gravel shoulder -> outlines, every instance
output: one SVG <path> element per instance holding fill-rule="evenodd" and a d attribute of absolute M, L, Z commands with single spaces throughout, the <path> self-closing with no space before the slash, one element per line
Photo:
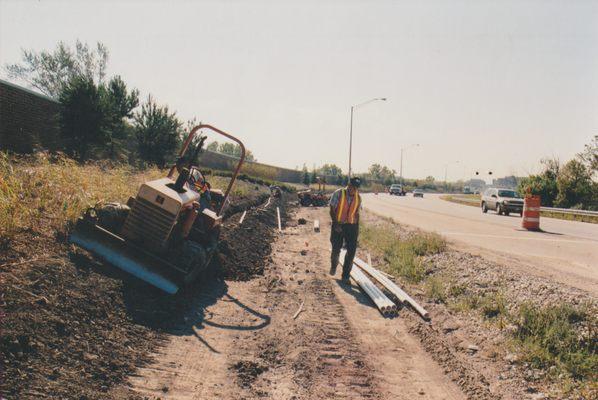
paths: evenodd
<path fill-rule="evenodd" d="M 585 399 L 597 395 L 595 381 L 581 387 L 548 369 L 537 368 L 522 360 L 512 336 L 516 328 L 506 315 L 516 315 L 516 311 L 524 304 L 530 304 L 539 309 L 564 305 L 574 307 L 587 305 L 591 310 L 598 310 L 598 305 L 593 294 L 578 288 L 567 286 L 546 276 L 539 276 L 508 262 L 508 258 L 494 256 L 489 252 L 483 256 L 464 252 L 460 246 L 452 246 L 447 251 L 424 257 L 427 268 L 426 279 L 417 285 L 400 278 L 395 279 L 430 312 L 431 320 L 428 324 L 409 314 L 404 315 L 409 331 L 415 335 L 436 361 L 442 365 L 449 376 L 472 398 L 513 399 Z M 364 224 L 392 229 L 401 240 L 416 234 L 419 230 L 413 227 L 394 223 L 367 211 L 363 217 Z M 373 263 L 384 270 L 389 267 L 384 255 L 373 253 Z"/>

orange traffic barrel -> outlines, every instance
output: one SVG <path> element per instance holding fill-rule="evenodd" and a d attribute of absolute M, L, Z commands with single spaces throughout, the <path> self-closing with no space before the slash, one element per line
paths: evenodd
<path fill-rule="evenodd" d="M 524 229 L 531 230 L 540 230 L 540 213 L 541 201 L 540 196 L 534 195 L 527 195 L 524 199 L 522 226 Z"/>

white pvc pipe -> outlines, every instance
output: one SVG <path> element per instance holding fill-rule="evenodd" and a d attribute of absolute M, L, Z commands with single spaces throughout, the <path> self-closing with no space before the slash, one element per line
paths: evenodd
<path fill-rule="evenodd" d="M 242 224 L 246 215 L 247 211 L 248 210 L 245 210 L 242 215 L 239 221 L 239 224 Z"/>
<path fill-rule="evenodd" d="M 278 226 L 279 233 L 280 232 L 282 232 L 281 224 L 281 220 L 279 207 L 276 208 L 277 212 Z"/>
<path fill-rule="evenodd" d="M 355 281 L 362 289 L 374 302 L 381 313 L 385 316 L 391 316 L 396 314 L 397 310 L 396 306 L 361 270 L 357 268 L 353 268 L 350 274 Z M 343 259 L 347 251 L 343 249 L 339 256 L 339 262 Z"/>
<path fill-rule="evenodd" d="M 351 270 L 351 276 L 356 282 L 372 300 L 383 315 L 386 316 L 392 315 L 396 311 L 396 307 L 382 292 L 379 288 L 374 285 L 360 269 L 356 268 Z"/>
<path fill-rule="evenodd" d="M 422 317 L 428 319 L 430 314 L 422 307 L 412 298 L 392 281 L 383 275 L 376 269 L 372 267 L 356 256 L 354 259 L 354 264 L 361 268 L 375 279 L 398 298 L 401 302 L 410 304 Z"/>

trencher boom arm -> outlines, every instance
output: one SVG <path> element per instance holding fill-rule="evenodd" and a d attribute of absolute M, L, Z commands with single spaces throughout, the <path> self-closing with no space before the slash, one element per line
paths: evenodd
<path fill-rule="evenodd" d="M 226 190 L 224 196 L 221 206 L 217 213 L 220 216 L 226 204 L 228 197 L 245 159 L 246 151 L 244 144 L 239 139 L 219 129 L 207 124 L 201 124 L 196 126 L 191 130 L 184 143 L 179 154 L 179 158 L 185 154 L 197 131 L 201 129 L 208 129 L 234 141 L 240 146 L 241 152 L 241 156 Z M 172 166 L 168 174 L 168 178 L 172 178 L 173 175 L 176 168 Z"/>

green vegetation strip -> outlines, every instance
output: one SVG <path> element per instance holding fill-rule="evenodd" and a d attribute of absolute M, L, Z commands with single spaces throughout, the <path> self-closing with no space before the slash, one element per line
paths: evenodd
<path fill-rule="evenodd" d="M 365 246 L 382 255 L 389 266 L 389 273 L 402 277 L 411 282 L 417 283 L 423 280 L 427 272 L 427 265 L 423 260 L 422 256 L 440 253 L 446 249 L 446 242 L 440 235 L 433 233 L 418 233 L 405 240 L 399 240 L 398 235 L 390 228 L 378 227 L 363 224 L 360 229 L 360 240 Z"/>
<path fill-rule="evenodd" d="M 432 273 L 432 266 L 426 262 L 423 256 L 444 252 L 447 246 L 442 237 L 434 233 L 416 232 L 400 238 L 390 221 L 388 225 L 382 226 L 362 224 L 360 232 L 360 243 L 374 253 L 383 257 L 387 264 L 383 266 L 386 272 L 406 280 L 424 290 L 427 296 L 437 303 L 444 303 L 452 312 L 465 313 L 476 313 L 485 320 L 508 332 L 512 345 L 519 355 L 519 360 L 546 371 L 549 378 L 559 380 L 565 392 L 576 389 L 578 393 L 590 393 L 594 390 L 598 372 L 598 313 L 595 306 L 590 304 L 572 305 L 565 303 L 541 306 L 528 302 L 517 303 L 515 299 L 507 299 L 503 286 L 489 287 L 482 291 L 476 290 L 474 285 L 459 283 L 445 271 Z"/>
<path fill-rule="evenodd" d="M 586 215 L 580 215 L 564 213 L 560 212 L 548 211 L 541 211 L 541 216 L 557 219 L 591 223 L 598 224 L 598 216 Z M 475 207 L 480 207 L 479 198 L 478 196 L 477 200 L 479 200 L 475 202 L 465 199 L 464 197 L 451 195 L 445 195 L 439 197 L 443 200 L 459 204 Z"/>

